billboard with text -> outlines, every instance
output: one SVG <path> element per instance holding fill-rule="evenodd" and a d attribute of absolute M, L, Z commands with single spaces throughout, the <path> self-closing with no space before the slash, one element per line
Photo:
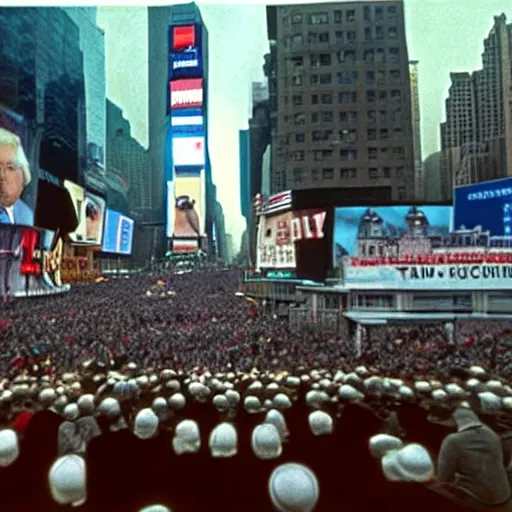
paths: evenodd
<path fill-rule="evenodd" d="M 114 210 L 107 207 L 105 217 L 105 226 L 102 247 L 102 252 L 123 255 L 130 255 L 132 251 L 132 247 L 134 228 L 134 220 Z"/>
<path fill-rule="evenodd" d="M 259 221 L 257 243 L 257 268 L 295 269 L 300 261 L 303 250 L 316 241 L 323 240 L 325 236 L 324 226 L 327 215 L 325 211 L 309 210 L 294 211 L 290 211 L 269 215 L 261 215 Z"/>
<path fill-rule="evenodd" d="M 204 236 L 205 230 L 205 197 L 206 193 L 200 172 L 195 175 L 178 175 L 175 180 L 174 187 L 175 200 L 174 205 L 174 231 L 173 236 L 177 238 L 191 238 Z"/>
<path fill-rule="evenodd" d="M 342 273 L 346 286 L 353 289 L 394 290 L 447 290 L 512 289 L 512 237 L 495 237 L 482 234 L 480 230 L 451 230 L 452 208 L 447 206 L 432 206 L 410 207 L 399 206 L 395 207 L 357 208 L 337 208 L 335 212 L 335 222 L 333 238 L 334 246 L 334 267 L 342 267 Z"/>
<path fill-rule="evenodd" d="M 191 78 L 187 79 L 173 80 L 169 82 L 170 92 L 170 110 L 186 108 L 196 108 L 203 107 L 204 95 L 202 78 Z"/>
<path fill-rule="evenodd" d="M 203 73 L 202 40 L 202 27 L 199 25 L 190 25 L 169 26 L 169 79 L 183 78 L 188 77 L 201 77 Z"/>
<path fill-rule="evenodd" d="M 172 158 L 174 167 L 181 166 L 205 166 L 205 137 L 195 135 L 193 136 L 173 136 L 172 141 Z"/>
<path fill-rule="evenodd" d="M 501 236 L 512 235 L 512 178 L 507 178 L 454 188 L 454 229 L 473 229 L 479 225 L 484 233 L 488 231 L 490 235 Z"/>

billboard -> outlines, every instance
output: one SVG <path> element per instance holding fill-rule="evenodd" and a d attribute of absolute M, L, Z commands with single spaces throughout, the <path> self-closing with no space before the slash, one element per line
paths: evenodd
<path fill-rule="evenodd" d="M 23 117 L 5 108 L 0 106 L 0 174 L 1 178 L 0 183 L 0 224 L 12 224 L 30 226 L 34 226 L 34 211 L 36 200 L 38 175 L 32 176 L 34 170 L 30 168 L 27 156 L 28 132 L 27 125 Z"/>
<path fill-rule="evenodd" d="M 185 26 L 171 26 L 169 30 L 170 41 L 169 42 L 169 79 L 173 79 L 189 77 L 198 77 L 202 76 L 203 65 L 202 63 L 201 34 L 202 30 L 200 25 L 187 25 Z"/>
<path fill-rule="evenodd" d="M 204 181 L 201 177 L 201 171 L 195 175 L 186 175 L 176 176 L 174 184 L 174 231 L 173 236 L 176 238 L 195 238 L 203 236 L 205 232 L 205 198 L 206 192 L 204 188 Z"/>
<path fill-rule="evenodd" d="M 491 235 L 499 236 L 512 235 L 512 177 L 455 188 L 454 195 L 454 229 L 473 229 L 480 225 L 483 232 L 487 232 Z"/>
<path fill-rule="evenodd" d="M 172 139 L 172 158 L 174 167 L 181 166 L 205 166 L 205 136 L 174 136 Z"/>
<path fill-rule="evenodd" d="M 105 224 L 102 248 L 102 252 L 123 255 L 130 255 L 132 251 L 132 247 L 134 226 L 134 220 L 114 210 L 107 208 L 105 216 Z"/>
<path fill-rule="evenodd" d="M 333 238 L 334 246 L 334 267 L 342 267 L 345 286 L 355 289 L 390 290 L 445 290 L 512 289 L 512 238 L 505 244 L 507 237 L 482 236 L 481 230 L 450 230 L 452 208 L 447 206 L 432 206 L 410 207 L 400 206 L 396 207 L 357 208 L 337 208 L 335 212 L 335 222 Z"/>
<path fill-rule="evenodd" d="M 203 107 L 203 78 L 191 78 L 187 79 L 173 80 L 169 82 L 170 92 L 170 106 L 171 110 L 185 108 L 196 108 Z"/>
<path fill-rule="evenodd" d="M 81 187 L 72 182 L 65 180 L 64 186 L 68 191 L 72 201 L 79 223 L 77 229 L 68 235 L 73 243 L 82 243 L 94 245 L 101 245 L 106 204 L 105 200 L 101 197 L 86 191 Z"/>
<path fill-rule="evenodd" d="M 300 244 L 324 239 L 325 234 L 324 227 L 326 216 L 326 211 L 303 210 L 294 212 L 288 211 L 273 215 L 261 215 L 259 220 L 257 242 L 257 268 L 295 269 L 299 258 Z"/>

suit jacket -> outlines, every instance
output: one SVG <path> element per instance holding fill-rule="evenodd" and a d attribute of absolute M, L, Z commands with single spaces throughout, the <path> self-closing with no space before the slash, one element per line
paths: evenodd
<path fill-rule="evenodd" d="M 19 199 L 13 206 L 13 211 L 14 223 L 29 226 L 34 226 L 34 212 L 23 200 Z"/>
<path fill-rule="evenodd" d="M 467 492 L 472 497 L 479 502 L 488 505 L 497 505 L 505 502 L 511 498 L 511 491 L 503 461 L 503 454 L 500 436 L 487 426 L 482 424 L 478 426 L 465 429 L 447 436 L 442 443 L 438 463 L 438 477 L 441 481 L 451 483 Z"/>

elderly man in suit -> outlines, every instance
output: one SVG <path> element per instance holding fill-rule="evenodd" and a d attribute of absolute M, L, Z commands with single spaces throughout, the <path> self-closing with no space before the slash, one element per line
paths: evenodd
<path fill-rule="evenodd" d="M 7 224 L 19 224 L 29 226 L 33 226 L 34 222 L 34 214 L 32 210 L 26 203 L 22 201 L 21 196 L 24 189 L 31 181 L 30 167 L 19 137 L 6 129 L 0 128 L 0 223 Z"/>
<path fill-rule="evenodd" d="M 511 511 L 512 493 L 504 465 L 501 438 L 490 428 L 481 422 L 477 415 L 469 408 L 460 407 L 453 413 L 453 418 L 457 427 L 457 432 L 448 435 L 443 441 L 439 455 L 437 473 L 438 481 L 450 484 L 445 489 L 448 496 L 473 509 L 480 510 Z"/>

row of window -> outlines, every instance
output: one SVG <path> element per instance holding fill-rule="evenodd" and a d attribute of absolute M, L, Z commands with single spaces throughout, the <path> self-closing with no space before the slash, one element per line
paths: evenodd
<path fill-rule="evenodd" d="M 308 58 L 310 67 L 324 67 L 331 66 L 335 63 L 344 64 L 352 64 L 362 60 L 366 63 L 372 63 L 399 62 L 400 58 L 400 47 L 389 47 L 387 48 L 368 48 L 358 52 L 355 50 L 342 50 L 332 53 L 311 53 Z M 287 60 L 296 68 L 302 68 L 307 64 L 305 56 L 296 56 Z"/>
<path fill-rule="evenodd" d="M 326 12 L 322 12 L 312 13 L 306 16 L 299 12 L 295 12 L 288 16 L 283 17 L 283 22 L 286 26 L 291 21 L 291 25 L 302 25 L 306 19 L 309 25 L 325 25 L 330 23 L 330 13 Z M 396 5 L 390 5 L 386 7 L 382 6 L 375 6 L 372 13 L 372 6 L 365 6 L 363 12 L 363 17 L 365 21 L 379 20 L 383 20 L 385 15 L 389 18 L 395 17 L 398 13 Z M 356 21 L 356 9 L 348 9 L 346 10 L 334 10 L 332 13 L 332 22 L 339 24 L 345 22 L 352 23 Z"/>
<path fill-rule="evenodd" d="M 357 130 L 353 129 L 349 130 L 340 130 L 337 137 L 334 137 L 334 130 L 313 130 L 311 133 L 311 139 L 313 142 L 324 141 L 333 141 L 335 140 L 341 143 L 350 143 L 357 142 L 358 136 Z M 401 127 L 398 127 L 393 129 L 383 128 L 379 130 L 375 129 L 367 129 L 367 140 L 371 141 L 396 139 L 397 140 L 403 138 L 403 131 Z M 306 140 L 306 133 L 302 132 L 294 133 L 295 143 L 304 143 Z"/>
<path fill-rule="evenodd" d="M 350 161 L 358 159 L 358 153 L 357 149 L 343 149 L 339 151 L 339 158 L 343 161 Z M 370 160 L 376 160 L 380 152 L 381 156 L 390 154 L 386 146 L 385 148 L 367 148 L 366 157 Z M 334 157 L 334 150 L 317 150 L 313 151 L 314 161 L 323 161 Z M 392 154 L 394 160 L 404 158 L 404 148 L 400 146 L 392 147 L 391 155 Z M 306 152 L 303 150 L 298 150 L 291 153 L 292 161 L 305 161 L 305 156 Z"/>
<path fill-rule="evenodd" d="M 311 169 L 311 177 L 313 181 L 321 180 L 334 180 L 337 172 L 338 172 L 339 179 L 346 180 L 356 179 L 359 174 L 367 174 L 363 169 L 358 169 L 355 167 L 342 167 L 338 171 L 333 168 Z M 398 179 L 403 179 L 405 170 L 404 167 L 384 167 L 380 168 L 368 168 L 367 175 L 370 180 L 376 180 L 382 178 L 388 179 L 395 177 Z M 295 168 L 293 171 L 293 178 L 296 183 L 300 183 L 308 179 L 308 170 L 301 168 Z"/>
<path fill-rule="evenodd" d="M 373 110 L 368 110 L 367 113 L 366 121 L 370 123 L 375 123 L 378 119 L 379 123 L 397 122 L 402 120 L 402 111 L 400 107 L 392 110 L 381 110 L 377 111 Z M 315 112 L 311 114 L 311 124 L 326 123 L 332 123 L 334 120 L 334 114 L 330 111 L 324 112 Z M 343 111 L 339 113 L 339 122 L 345 124 L 352 124 L 357 122 L 358 118 L 358 111 Z M 302 125 L 306 124 L 306 115 L 302 113 L 298 113 L 293 116 L 294 125 Z M 285 123 L 290 123 L 292 116 L 286 115 L 284 119 Z M 397 131 L 399 128 L 395 128 Z"/>
<path fill-rule="evenodd" d="M 377 101 L 383 101 L 385 102 L 389 100 L 396 102 L 400 102 L 402 98 L 401 92 L 398 88 L 388 91 L 376 91 L 372 90 L 366 91 L 366 103 L 374 103 Z M 325 105 L 329 105 L 333 104 L 333 94 L 329 92 L 318 94 L 312 94 L 310 104 L 315 105 L 321 104 Z M 353 104 L 357 103 L 357 96 L 356 92 L 340 92 L 338 95 L 338 102 L 341 104 Z M 303 103 L 303 95 L 292 95 L 293 106 L 301 106 Z M 284 100 L 285 106 L 288 100 Z M 304 124 L 304 122 L 295 124 Z"/>

